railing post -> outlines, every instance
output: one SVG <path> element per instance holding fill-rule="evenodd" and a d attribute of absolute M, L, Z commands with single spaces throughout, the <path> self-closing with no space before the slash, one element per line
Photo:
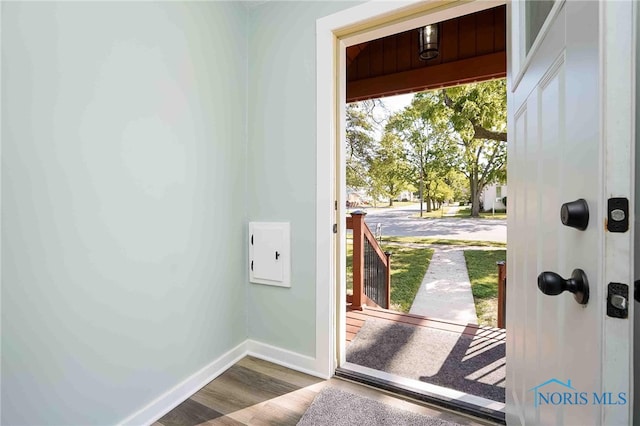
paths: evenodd
<path fill-rule="evenodd" d="M 390 309 L 391 305 L 390 303 L 391 283 L 391 269 L 390 264 L 392 252 L 386 251 L 384 253 L 386 257 L 386 304 L 385 309 Z"/>
<path fill-rule="evenodd" d="M 364 220 L 366 212 L 359 210 L 351 213 L 353 220 L 353 286 L 352 309 L 359 310 L 363 310 L 364 300 L 365 302 L 364 293 L 364 227 L 365 225 Z"/>
<path fill-rule="evenodd" d="M 498 301 L 497 324 L 497 328 L 505 328 L 506 322 L 505 314 L 506 312 L 506 261 L 500 261 L 496 263 L 498 267 Z"/>

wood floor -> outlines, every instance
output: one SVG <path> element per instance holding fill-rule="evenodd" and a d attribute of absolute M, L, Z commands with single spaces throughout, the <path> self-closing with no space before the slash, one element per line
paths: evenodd
<path fill-rule="evenodd" d="M 326 381 L 251 357 L 246 357 L 156 422 L 153 426 L 189 426 L 202 424 L 211 425 L 296 425 L 316 396 L 326 386 L 330 386 L 386 403 L 395 407 L 414 412 L 433 416 L 463 425 L 485 425 L 492 424 L 452 412 L 392 395 L 379 390 L 336 378 Z"/>

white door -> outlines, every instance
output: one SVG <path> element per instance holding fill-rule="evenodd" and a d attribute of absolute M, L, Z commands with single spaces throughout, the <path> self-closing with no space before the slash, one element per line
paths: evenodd
<path fill-rule="evenodd" d="M 627 199 L 633 207 L 635 68 L 633 35 L 635 6 L 631 1 L 614 1 L 516 2 L 509 3 L 510 22 L 508 179 L 509 187 L 507 310 L 507 424 L 580 425 L 598 424 L 615 425 L 632 424 L 633 261 L 632 228 L 624 232 L 626 218 L 633 225 L 632 211 L 624 208 L 624 200 L 614 200 L 614 208 L 608 209 L 609 198 Z M 543 272 L 554 272 L 567 280 L 577 268 L 583 270 L 589 286 L 589 302 L 581 305 L 569 290 L 556 295 L 544 294 L 538 287 L 538 277 Z M 590 213 L 585 231 L 561 223 L 561 205 L 583 198 Z M 557 275 L 546 274 L 542 283 L 549 294 L 562 290 Z M 626 287 L 631 297 L 610 296 L 612 308 L 608 309 L 609 283 L 620 283 L 610 288 L 623 294 Z M 569 217 L 575 224 L 586 218 L 576 208 Z"/>

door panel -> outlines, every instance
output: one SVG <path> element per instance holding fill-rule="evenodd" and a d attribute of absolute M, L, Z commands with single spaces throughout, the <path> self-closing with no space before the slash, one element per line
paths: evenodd
<path fill-rule="evenodd" d="M 538 163 L 538 189 L 536 195 L 537 214 L 532 220 L 538 220 L 539 238 L 536 245 L 538 261 L 533 272 L 545 270 L 561 272 L 566 270 L 561 254 L 562 237 L 557 225 L 558 219 L 557 205 L 562 204 L 562 158 L 558 153 L 563 151 L 565 144 L 561 124 L 564 120 L 563 108 L 565 91 L 564 70 L 565 63 L 564 53 L 561 53 L 541 82 L 537 91 L 532 94 L 531 103 L 538 103 L 539 116 L 537 122 L 540 145 L 539 156 L 545 160 Z M 557 348 L 561 347 L 562 333 L 549 333 L 544 331 L 555 330 L 563 315 L 563 297 L 546 297 L 535 288 L 530 288 L 531 296 L 536 298 L 535 304 L 537 308 L 536 317 L 540 319 L 537 324 L 536 336 L 539 342 L 537 356 L 539 363 L 538 373 L 545 371 L 545 376 L 553 377 L 553 372 L 558 370 L 560 360 L 554 355 Z M 540 410 L 539 424 L 556 424 L 555 414 L 546 410 Z"/>
<path fill-rule="evenodd" d="M 630 266 L 632 253 L 619 251 L 620 241 L 630 240 L 631 233 L 611 235 L 605 231 L 606 199 L 616 193 L 631 197 L 627 187 L 612 185 L 633 168 L 633 158 L 624 159 L 615 150 L 616 168 L 611 165 L 612 152 L 618 142 L 609 137 L 611 124 L 607 116 L 607 100 L 615 94 L 610 85 L 624 83 L 610 80 L 608 68 L 615 62 L 602 62 L 609 42 L 603 31 L 604 10 L 613 7 L 604 3 L 571 1 L 555 5 L 525 65 L 510 68 L 525 69 L 518 79 L 510 73 L 509 122 L 508 172 L 511 207 L 508 222 L 507 361 L 507 420 L 509 424 L 627 424 L 629 419 L 631 345 L 614 336 L 630 336 L 632 320 L 606 317 L 607 283 L 611 278 L 610 259 L 623 270 L 625 255 Z M 576 268 L 584 269 L 589 281 L 590 299 L 587 305 L 580 305 L 568 291 L 555 296 L 543 294 L 537 287 L 537 276 L 544 271 L 553 271 L 568 279 Z M 588 202 L 590 218 L 588 228 L 583 231 L 561 225 L 560 213 L 561 204 L 583 198 Z M 511 5 L 512 43 L 517 42 L 519 22 Z M 622 29 L 616 36 L 631 38 L 632 31 Z M 615 123 L 628 127 L 630 118 L 626 117 Z M 624 404 L 617 397 L 620 392 L 628 395 Z M 616 348 L 607 347 L 615 341 Z M 611 237 L 618 243 L 609 244 Z"/>

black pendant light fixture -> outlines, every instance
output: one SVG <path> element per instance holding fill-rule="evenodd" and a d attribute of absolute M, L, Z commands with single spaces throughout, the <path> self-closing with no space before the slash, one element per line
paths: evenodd
<path fill-rule="evenodd" d="M 418 29 L 419 33 L 419 58 L 424 61 L 426 61 L 437 57 L 439 53 L 439 24 L 436 23 L 425 26 Z"/>

